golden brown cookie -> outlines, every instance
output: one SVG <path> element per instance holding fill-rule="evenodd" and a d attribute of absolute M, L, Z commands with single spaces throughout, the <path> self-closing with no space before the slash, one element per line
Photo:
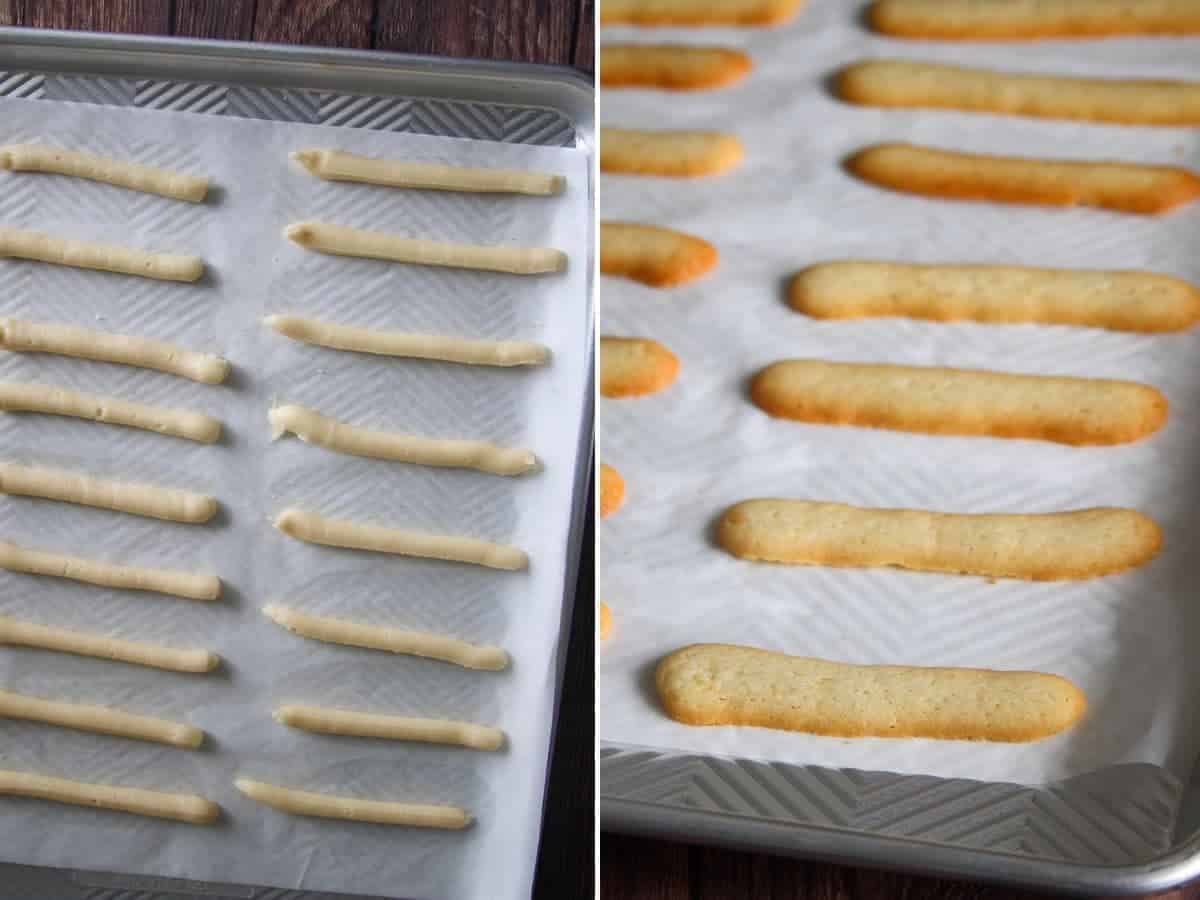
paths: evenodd
<path fill-rule="evenodd" d="M 1200 2 L 1196 0 L 877 0 L 868 11 L 868 20 L 875 30 L 891 35 L 916 38 L 997 40 L 1104 36 L 1126 34 L 1182 35 L 1200 33 Z"/>
<path fill-rule="evenodd" d="M 645 26 L 664 26 L 669 25 L 702 26 L 733 25 L 754 26 L 779 24 L 791 18 L 802 5 L 803 0 L 600 0 L 600 25 L 627 24 Z"/>
<path fill-rule="evenodd" d="M 933 434 L 1037 439 L 1075 445 L 1107 445 L 1133 442 L 1158 430 L 1167 419 L 1168 399 L 1155 388 L 1136 382 L 1075 377 L 1030 375 L 939 367 L 831 362 L 805 359 L 778 362 L 763 369 L 752 380 L 750 391 L 753 402 L 772 416 L 819 424 L 864 426 Z"/>
<path fill-rule="evenodd" d="M 1010 157 L 956 152 L 908 144 L 894 143 L 870 146 L 847 159 L 847 168 L 858 177 L 893 190 L 943 198 L 1057 206 L 1081 205 L 1140 214 L 1159 214 L 1200 196 L 1200 177 L 1185 168 L 1130 163 Z"/>
<path fill-rule="evenodd" d="M 744 148 L 736 136 L 714 131 L 657 131 L 609 128 L 601 128 L 601 170 L 608 173 L 689 177 L 720 174 L 736 166 L 744 158 Z"/>
<path fill-rule="evenodd" d="M 599 633 L 601 640 L 605 640 L 611 635 L 613 623 L 613 618 L 611 609 L 606 603 L 602 602 L 599 605 Z"/>
<path fill-rule="evenodd" d="M 1178 278 L 1141 271 L 1064 270 L 1010 266 L 960 264 L 936 265 L 857 260 L 816 263 L 794 275 L 789 287 L 789 304 L 797 311 L 816 318 L 841 319 L 894 316 L 941 321 L 968 320 L 989 323 L 1029 322 L 1084 326 L 1136 332 L 1173 332 L 1191 327 L 1200 317 L 1200 289 Z"/>
<path fill-rule="evenodd" d="M 600 82 L 603 87 L 614 88 L 634 87 L 681 91 L 714 89 L 740 81 L 752 68 L 751 58 L 741 51 L 730 48 L 688 45 L 656 44 L 622 44 L 602 43 L 600 50 Z"/>
<path fill-rule="evenodd" d="M 661 659 L 655 671 L 659 699 L 670 718 L 691 725 L 746 725 L 842 737 L 912 737 L 1022 742 L 1037 740 L 1067 729 L 1084 715 L 1087 704 L 1085 694 L 1065 677 L 1038 672 L 880 665 L 854 665 L 728 644 L 698 644 L 682 648 Z"/>
<path fill-rule="evenodd" d="M 713 245 L 698 237 L 660 227 L 618 222 L 602 222 L 600 239 L 601 271 L 605 274 L 623 276 L 654 287 L 676 286 L 697 279 L 709 271 L 717 264 L 718 252 Z"/>
<path fill-rule="evenodd" d="M 1162 544 L 1161 530 L 1151 518 L 1131 509 L 1100 508 L 1041 514 L 955 514 L 905 509 L 866 508 L 836 503 L 768 498 L 743 501 L 727 509 L 718 523 L 717 542 L 732 554 L 744 559 L 778 563 L 843 567 L 895 567 L 914 570 L 1035 580 L 1082 580 L 1111 574 L 1144 564 L 1157 554 Z"/>
<path fill-rule="evenodd" d="M 605 518 L 614 513 L 622 506 L 625 495 L 625 481 L 618 471 L 610 465 L 601 463 L 600 468 L 600 498 L 599 505 L 601 518 Z"/>
<path fill-rule="evenodd" d="M 853 103 L 885 107 L 941 108 L 1047 118 L 1144 125 L 1200 125 L 1200 83 L 1141 79 L 1085 78 L 1011 72 L 900 60 L 880 59 L 861 62 L 843 69 L 836 78 L 835 90 L 840 98 Z"/>
<path fill-rule="evenodd" d="M 655 393 L 664 389 L 674 382 L 679 368 L 679 360 L 666 346 L 652 339 L 603 336 L 600 342 L 600 391 L 603 396 L 616 398 L 640 396 Z"/>

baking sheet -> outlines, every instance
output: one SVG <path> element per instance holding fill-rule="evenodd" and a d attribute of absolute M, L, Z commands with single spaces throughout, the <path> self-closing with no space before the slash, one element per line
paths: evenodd
<path fill-rule="evenodd" d="M 4 314 L 154 336 L 224 355 L 236 368 L 229 385 L 205 387 L 158 373 L 46 356 L 5 354 L 0 369 L 6 379 L 39 381 L 205 411 L 224 420 L 227 437 L 216 447 L 48 416 L 0 417 L 0 451 L 8 458 L 212 492 L 223 508 L 208 527 L 177 525 L 23 498 L 2 498 L 0 526 L 6 539 L 99 557 L 220 573 L 226 595 L 214 606 L 4 573 L 0 612 L 43 621 L 217 650 L 226 664 L 211 676 L 188 676 L 10 647 L 0 652 L 0 683 L 8 688 L 187 719 L 209 731 L 212 743 L 196 753 L 14 722 L 0 722 L 0 759 L 5 767 L 204 794 L 224 807 L 223 821 L 209 829 L 21 800 L 6 800 L 0 818 L 0 858 L 12 862 L 403 897 L 527 897 L 531 890 L 552 721 L 567 548 L 588 369 L 588 165 L 577 151 L 56 103 L 3 100 L 4 141 L 49 141 L 209 174 L 218 187 L 214 201 L 197 207 L 57 177 L 0 174 L 0 217 L 7 224 L 204 256 L 210 273 L 197 285 L 168 284 L 11 261 L 0 264 Z M 476 437 L 535 449 L 545 470 L 519 479 L 342 457 L 290 438 L 270 443 L 266 415 L 272 402 L 300 402 L 356 424 L 449 437 Z M 283 225 L 306 217 L 455 241 L 551 245 L 566 251 L 571 263 L 563 275 L 525 278 L 342 259 L 307 252 L 281 238 Z M 555 171 L 568 176 L 567 194 L 551 199 L 438 194 L 321 182 L 287 161 L 287 153 L 306 144 L 426 160 Z M 277 311 L 366 326 L 542 341 L 555 353 L 551 366 L 536 370 L 498 370 L 343 354 L 289 341 L 259 323 Z M 271 515 L 290 504 L 337 516 L 512 542 L 530 552 L 530 571 L 514 573 L 307 546 L 272 529 Z M 514 659 L 509 672 L 490 673 L 306 641 L 283 632 L 258 612 L 270 601 L 505 646 Z M 273 723 L 269 710 L 286 700 L 495 723 L 508 732 L 509 746 L 501 753 L 309 735 Z M 434 832 L 289 817 L 245 799 L 232 787 L 235 774 L 358 796 L 465 805 L 478 820 L 465 832 Z"/>
<path fill-rule="evenodd" d="M 600 736 L 605 743 L 816 765 L 1038 785 L 1123 762 L 1149 762 L 1186 778 L 1200 737 L 1192 711 L 1198 664 L 1189 644 L 1198 624 L 1193 595 L 1200 567 L 1190 541 L 1195 529 L 1199 334 L 1142 336 L 1063 327 L 923 323 L 898 319 L 822 323 L 792 312 L 783 299 L 787 277 L 811 262 L 846 258 L 1148 269 L 1200 280 L 1200 203 L 1157 219 L 1103 212 L 951 202 L 891 193 L 852 178 L 839 165 L 854 150 L 878 141 L 907 141 L 980 152 L 1150 161 L 1200 167 L 1200 134 L 1194 129 L 1089 125 L 941 111 L 886 111 L 844 104 L 830 96 L 826 79 L 844 64 L 874 56 L 973 64 L 1018 70 L 1196 79 L 1197 39 L 1144 39 L 1024 44 L 954 44 L 891 40 L 865 31 L 860 19 L 866 3 L 813 0 L 793 23 L 774 30 L 608 28 L 602 40 L 706 43 L 744 47 L 754 59 L 754 72 L 736 87 L 701 94 L 607 89 L 602 96 L 603 124 L 620 127 L 721 129 L 738 134 L 748 151 L 742 166 L 723 177 L 691 180 L 604 175 L 601 218 L 665 225 L 710 239 L 722 253 L 718 269 L 703 280 L 665 292 L 611 277 L 602 280 L 602 334 L 655 337 L 676 351 L 682 366 L 676 385 L 654 397 L 600 402 L 600 456 L 626 476 L 627 504 L 600 527 L 601 594 L 615 610 L 615 634 L 600 650 Z M 652 673 L 657 659 L 680 646 L 703 641 L 740 643 L 855 662 L 1030 668 L 1058 672 L 1080 683 L 1091 700 L 1087 719 L 1063 735 L 1028 745 L 884 739 L 845 740 L 738 727 L 698 728 L 671 722 L 656 704 Z M 1087 582 L 1037 584 L 890 571 L 771 566 L 736 560 L 713 544 L 712 523 L 731 502 L 764 495 L 958 511 L 1047 511 L 1097 505 L 1129 505 L 1152 515 L 1166 531 L 1164 553 L 1139 571 Z M 934 437 L 772 420 L 747 401 L 747 381 L 762 365 L 789 357 L 948 365 L 1145 380 L 1166 391 L 1173 411 L 1164 430 L 1142 443 L 1111 448 L 1073 448 L 1029 441 Z"/>

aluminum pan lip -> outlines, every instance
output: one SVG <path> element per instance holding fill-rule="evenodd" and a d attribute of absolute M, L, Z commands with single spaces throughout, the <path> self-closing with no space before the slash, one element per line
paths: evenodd
<path fill-rule="evenodd" d="M 601 783 L 600 802 L 600 826 L 606 830 L 654 838 L 704 844 L 858 866 L 898 870 L 939 877 L 962 878 L 1022 888 L 1047 889 L 1080 896 L 1141 894 L 1163 891 L 1200 876 L 1200 834 L 1193 837 L 1154 860 L 1141 864 L 1108 866 L 1063 862 L 814 825 L 770 822 L 680 807 L 604 796 Z"/>

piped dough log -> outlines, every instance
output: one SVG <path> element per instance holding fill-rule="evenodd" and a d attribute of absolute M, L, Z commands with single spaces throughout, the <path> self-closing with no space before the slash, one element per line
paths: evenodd
<path fill-rule="evenodd" d="M 683 177 L 695 177 L 719 174 L 734 168 L 744 157 L 744 146 L 734 135 L 715 131 L 686 131 L 640 130 L 607 127 L 601 129 L 601 170 L 607 173 Z"/>
<path fill-rule="evenodd" d="M 295 434 L 303 440 L 336 452 L 366 457 L 431 466 L 467 468 L 498 475 L 516 476 L 538 468 L 538 459 L 530 450 L 501 447 L 484 441 L 435 439 L 413 435 L 373 430 L 344 423 L 300 405 L 288 404 L 269 410 L 272 438 L 276 439 L 287 433 Z"/>
<path fill-rule="evenodd" d="M 289 536 L 308 542 L 338 547 L 467 563 L 497 569 L 518 570 L 528 568 L 528 557 L 520 548 L 466 537 L 439 535 L 416 531 L 364 524 L 343 520 L 330 519 L 295 508 L 288 508 L 275 518 L 275 527 Z"/>
<path fill-rule="evenodd" d="M 195 282 L 203 275 L 204 265 L 200 258 L 188 255 L 152 253 L 117 245 L 76 240 L 32 231 L 0 226 L 0 257 L 17 258 L 73 267 L 82 268 L 177 282 Z"/>
<path fill-rule="evenodd" d="M 471 669 L 498 671 L 509 667 L 509 656 L 502 648 L 484 645 L 477 645 L 444 636 L 383 626 L 376 626 L 333 617 L 312 615 L 280 604 L 270 604 L 263 609 L 265 616 L 293 633 L 315 640 L 443 661 Z"/>
<path fill-rule="evenodd" d="M 992 265 L 954 264 L 929 265 L 859 260 L 818 263 L 799 272 L 790 282 L 788 302 L 796 311 L 822 319 L 853 319 L 884 316 L 900 316 L 939 321 L 969 320 L 987 323 L 1038 323 L 1083 326 L 1144 333 L 1182 331 L 1200 319 L 1200 289 L 1178 278 L 1142 271 L 1065 270 Z"/>
<path fill-rule="evenodd" d="M 41 625 L 0 615 L 0 644 L 23 646 L 92 657 L 178 672 L 195 673 L 208 673 L 219 665 L 220 657 L 209 651 L 201 649 L 179 649 L 143 642 L 118 639 L 89 632 L 80 632 L 52 626 Z"/>
<path fill-rule="evenodd" d="M 619 510 L 625 500 L 625 482 L 619 471 L 610 465 L 602 463 L 599 468 L 600 491 L 599 496 L 599 509 L 601 518 L 606 518 Z"/>
<path fill-rule="evenodd" d="M 1195 0 L 1023 0 L 984 3 L 977 0 L 877 0 L 866 13 L 871 26 L 878 31 L 900 37 L 969 40 L 1037 39 L 1042 38 L 1081 38 L 1136 34 L 1159 35 L 1200 34 L 1200 4 Z"/>
<path fill-rule="evenodd" d="M 281 723 L 302 730 L 346 736 L 353 736 L 454 745 L 479 750 L 496 750 L 501 748 L 505 741 L 504 731 L 493 727 L 458 721 L 377 714 L 305 704 L 285 704 L 275 708 L 274 718 Z"/>
<path fill-rule="evenodd" d="M 121 711 L 105 706 L 63 702 L 0 690 L 0 717 L 31 721 L 78 730 L 170 745 L 186 749 L 195 749 L 203 743 L 205 733 L 200 729 L 190 725 L 160 718 Z"/>
<path fill-rule="evenodd" d="M 1151 386 L 1128 381 L 1060 376 L 1044 376 L 937 367 L 829 362 L 818 360 L 789 360 L 770 365 L 753 377 L 749 392 L 754 403 L 772 416 L 819 424 L 852 425 L 933 434 L 1035 439 L 1074 445 L 1111 445 L 1135 441 L 1156 432 L 1167 421 L 1167 397 Z"/>
<path fill-rule="evenodd" d="M 606 397 L 617 398 L 641 396 L 656 393 L 670 386 L 678 375 L 679 361 L 675 354 L 663 344 L 652 339 L 602 336 L 600 344 L 600 393 Z"/>
<path fill-rule="evenodd" d="M 939 108 L 1046 118 L 1140 125 L 1200 125 L 1200 82 L 1136 79 L 1087 78 L 1001 71 L 892 59 L 879 59 L 856 63 L 838 73 L 835 90 L 842 99 L 855 103 L 884 107 L 915 108 Z"/>
<path fill-rule="evenodd" d="M 6 383 L 0 385 L 0 410 L 8 412 L 32 412 L 80 418 L 103 423 L 131 427 L 204 443 L 215 443 L 221 436 L 221 422 L 209 416 L 185 410 L 154 406 L 108 397 L 104 397 L 46 385 Z"/>
<path fill-rule="evenodd" d="M 193 600 L 215 600 L 220 594 L 220 579 L 216 576 L 171 570 L 113 564 L 97 560 L 23 547 L 7 542 L 0 541 L 0 568 L 30 574 L 58 577 L 104 587 L 161 593 Z"/>
<path fill-rule="evenodd" d="M 709 272 L 718 262 L 718 251 L 713 245 L 699 237 L 660 227 L 618 222 L 602 222 L 600 235 L 601 271 L 605 274 L 625 277 L 655 287 L 668 287 L 680 285 L 694 280 Z"/>
<path fill-rule="evenodd" d="M 1171 166 L 1119 162 L 1029 158 L 967 153 L 901 143 L 871 145 L 847 159 L 847 168 L 860 178 L 889 189 L 914 194 L 953 199 L 1054 206 L 1086 206 L 1137 214 L 1159 214 L 1200 197 L 1200 177 L 1187 169 Z"/>
<path fill-rule="evenodd" d="M 0 169 L 68 175 L 142 192 L 197 203 L 205 199 L 210 184 L 207 178 L 179 173 L 160 168 L 47 145 L 12 144 L 0 147 Z"/>
<path fill-rule="evenodd" d="M 681 91 L 714 89 L 740 81 L 752 68 L 751 58 L 740 50 L 722 47 L 666 44 L 627 44 L 603 42 L 599 52 L 600 77 L 601 85 L 608 88 L 652 88 Z"/>
<path fill-rule="evenodd" d="M 475 340 L 447 336 L 377 330 L 331 323 L 289 315 L 271 315 L 264 321 L 277 332 L 295 340 L 328 348 L 379 355 L 437 360 L 464 364 L 506 367 L 546 364 L 550 358 L 550 350 L 543 345 L 531 342 Z"/>
<path fill-rule="evenodd" d="M 199 795 L 165 792 L 118 786 L 93 784 L 22 771 L 0 770 L 0 794 L 35 798 L 74 805 L 110 810 L 157 818 L 170 819 L 192 824 L 210 824 L 218 818 L 220 809 L 215 803 Z"/>
<path fill-rule="evenodd" d="M 915 570 L 1035 580 L 1080 580 L 1112 574 L 1144 564 L 1157 554 L 1162 544 L 1162 531 L 1151 518 L 1131 509 L 1099 508 L 1040 514 L 955 514 L 905 509 L 864 508 L 844 504 L 768 498 L 743 501 L 727 509 L 717 526 L 717 543 L 736 556 L 755 561 L 843 567 L 896 567 Z"/>
<path fill-rule="evenodd" d="M 213 497 L 188 491 L 144 484 L 101 479 L 64 470 L 27 466 L 0 461 L 0 493 L 37 497 L 183 523 L 197 524 L 209 521 L 217 511 L 217 502 Z"/>
<path fill-rule="evenodd" d="M 604 602 L 599 603 L 599 633 L 601 640 L 606 640 L 610 637 L 613 627 L 613 615 L 610 607 Z"/>
<path fill-rule="evenodd" d="M 1023 742 L 1045 738 L 1069 728 L 1084 715 L 1087 705 L 1085 694 L 1065 677 L 1040 672 L 882 665 L 855 665 L 728 644 L 695 644 L 666 655 L 656 667 L 655 680 L 660 703 L 671 718 L 689 725 L 745 725 L 840 737 L 908 737 Z"/>
<path fill-rule="evenodd" d="M 673 26 L 760 26 L 781 24 L 791 19 L 802 5 L 803 0 L 601 0 L 599 12 L 601 25 Z"/>
<path fill-rule="evenodd" d="M 63 324 L 33 322 L 3 317 L 0 321 L 0 346 L 11 351 L 48 353 L 108 362 L 160 371 L 208 384 L 217 384 L 224 381 L 230 369 L 228 361 L 216 356 L 186 350 L 167 342 L 139 337 L 122 335 Z"/>
<path fill-rule="evenodd" d="M 257 802 L 291 814 L 402 826 L 458 830 L 468 827 L 472 819 L 468 812 L 460 807 L 359 799 L 287 788 L 239 776 L 234 783 L 239 791 Z"/>
<path fill-rule="evenodd" d="M 384 186 L 481 193 L 499 193 L 548 196 L 562 193 L 565 186 L 564 176 L 523 171 L 469 167 L 374 158 L 331 149 L 307 149 L 292 153 L 292 157 L 312 174 L 326 180 L 358 182 Z"/>
<path fill-rule="evenodd" d="M 329 254 L 413 264 L 470 269 L 527 275 L 560 272 L 566 268 L 567 258 L 563 252 L 553 248 L 472 245 L 408 238 L 397 235 L 317 222 L 301 222 L 286 226 L 285 236 L 302 247 Z"/>

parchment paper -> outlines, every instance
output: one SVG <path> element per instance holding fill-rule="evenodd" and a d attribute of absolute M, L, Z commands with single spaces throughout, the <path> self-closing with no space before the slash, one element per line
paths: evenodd
<path fill-rule="evenodd" d="M 217 572 L 226 588 L 218 604 L 96 589 L 53 579 L 0 573 L 0 612 L 34 620 L 216 650 L 226 661 L 212 676 L 181 675 L 39 651 L 0 648 L 0 682 L 5 688 L 190 720 L 210 733 L 211 744 L 195 752 L 0 720 L 0 764 L 83 779 L 202 793 L 224 807 L 223 822 L 208 829 L 19 799 L 0 802 L 0 858 L 11 862 L 417 898 L 527 898 L 532 884 L 553 708 L 567 546 L 588 360 L 588 166 L 581 152 L 320 127 L 32 101 L 0 100 L 1 141 L 42 141 L 205 173 L 217 187 L 213 201 L 195 206 L 60 177 L 0 173 L 0 222 L 204 257 L 209 273 L 198 285 L 181 285 L 0 260 L 0 309 L 4 314 L 164 338 L 230 358 L 235 374 L 226 386 L 203 386 L 159 373 L 41 355 L 2 354 L 0 376 L 206 411 L 225 422 L 226 438 L 215 447 L 77 420 L 31 415 L 0 416 L 2 457 L 211 492 L 223 510 L 209 526 L 178 525 L 26 498 L 0 498 L 0 534 L 17 542 L 106 559 Z M 360 425 L 445 437 L 475 437 L 536 450 L 545 471 L 520 479 L 346 457 L 289 438 L 269 442 L 267 412 L 273 402 L 299 402 Z M 303 250 L 281 237 L 286 223 L 308 218 L 456 241 L 556 246 L 570 255 L 566 274 L 523 278 L 336 258 Z M 396 190 L 318 181 L 287 159 L 288 152 L 306 146 L 332 146 L 375 155 L 562 172 L 568 192 L 559 198 L 521 198 Z M 289 341 L 259 322 L 278 311 L 364 326 L 544 342 L 555 356 L 545 369 L 504 370 L 342 353 Z M 291 504 L 332 516 L 512 542 L 530 552 L 530 571 L 513 573 L 305 545 L 274 530 L 269 518 Z M 317 643 L 288 634 L 259 613 L 268 601 L 505 646 L 515 662 L 506 673 L 474 672 L 439 663 Z M 271 708 L 286 700 L 497 724 L 510 742 L 501 753 L 306 734 L 273 722 Z M 290 817 L 241 797 L 231 782 L 238 773 L 282 784 L 366 797 L 464 805 L 478 820 L 464 832 L 438 832 Z"/>
<path fill-rule="evenodd" d="M 852 178 L 840 166 L 846 155 L 877 141 L 906 141 L 979 152 L 1148 161 L 1200 167 L 1200 136 L 1195 129 L 1091 125 L 943 111 L 884 111 L 841 103 L 830 95 L 825 80 L 845 63 L 876 56 L 1115 77 L 1199 78 L 1200 39 L 1125 39 L 1027 44 L 944 43 L 891 40 L 864 30 L 861 1 L 812 0 L 793 23 L 775 30 L 605 29 L 601 39 L 707 43 L 743 47 L 754 57 L 754 72 L 732 89 L 685 94 L 604 89 L 601 102 L 606 126 L 731 130 L 746 144 L 747 160 L 728 176 L 697 180 L 603 176 L 602 218 L 662 224 L 707 238 L 720 248 L 720 268 L 700 282 L 664 292 L 607 276 L 602 282 L 602 333 L 658 338 L 682 359 L 678 383 L 654 397 L 600 402 L 601 457 L 624 473 L 629 490 L 625 508 L 600 526 L 601 594 L 615 610 L 615 635 L 601 649 L 600 735 L 607 742 L 790 762 L 1038 784 L 1120 762 L 1151 762 L 1186 776 L 1197 748 L 1195 706 L 1198 558 L 1195 550 L 1200 334 L 1141 336 L 1067 327 L 937 324 L 895 319 L 822 323 L 792 312 L 783 299 L 787 277 L 809 263 L 844 258 L 1148 269 L 1200 280 L 1200 203 L 1156 219 L 1112 213 L 941 201 L 885 191 Z M 661 712 L 653 691 L 652 667 L 661 656 L 688 643 L 732 642 L 856 662 L 1029 668 L 1062 673 L 1086 689 L 1091 705 L 1086 720 L 1064 735 L 1027 745 L 870 739 L 849 741 L 750 728 L 697 728 L 674 723 Z M 910 573 L 778 566 L 738 561 L 712 543 L 711 524 L 729 504 L 762 495 L 959 511 L 1048 511 L 1098 505 L 1130 505 L 1155 517 L 1165 530 L 1165 550 L 1152 564 L 1132 573 L 1087 582 L 1036 584 Z M 1163 432 L 1132 446 L 1080 449 L 1029 441 L 936 437 L 772 420 L 747 401 L 746 382 L 762 365 L 792 357 L 948 365 L 1145 380 L 1167 392 L 1172 412 Z"/>

